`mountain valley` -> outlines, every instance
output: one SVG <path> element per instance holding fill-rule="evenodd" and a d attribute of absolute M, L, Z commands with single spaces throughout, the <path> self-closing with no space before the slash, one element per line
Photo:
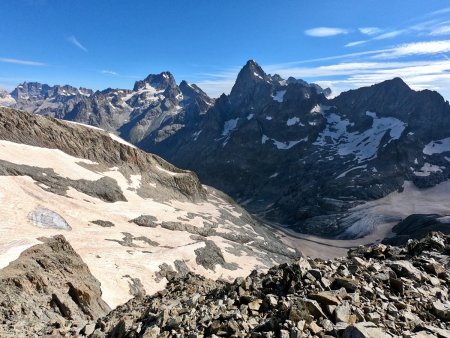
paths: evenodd
<path fill-rule="evenodd" d="M 438 93 L 427 90 L 417 92 L 410 89 L 401 79 L 397 78 L 368 87 L 352 90 L 330 99 L 331 90 L 290 77 L 286 81 L 277 75 L 267 75 L 256 62 L 250 60 L 241 70 L 230 94 L 212 100 L 198 86 L 182 81 L 178 86 L 169 71 L 135 82 L 133 90 L 109 89 L 99 92 L 68 86 L 49 86 L 36 83 L 24 83 L 2 99 L 7 105 L 38 114 L 51 116 L 102 128 L 145 150 L 156 154 L 182 168 L 194 171 L 202 181 L 228 194 L 249 211 L 265 222 L 308 235 L 340 239 L 369 238 L 376 228 L 391 228 L 408 216 L 434 214 L 445 218 L 450 209 L 446 203 L 436 210 L 429 204 L 420 202 L 431 195 L 434 187 L 442 192 L 450 175 L 450 106 Z M 378 209 L 376 217 L 371 211 L 373 205 L 388 198 L 391 209 L 400 209 L 412 194 L 410 211 L 397 213 Z M 393 202 L 389 196 L 397 192 L 402 196 Z M 381 240 L 391 232 L 386 231 L 374 240 Z"/>

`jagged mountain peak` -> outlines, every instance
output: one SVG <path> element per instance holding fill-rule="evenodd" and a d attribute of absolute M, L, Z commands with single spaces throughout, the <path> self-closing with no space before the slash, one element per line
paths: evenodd
<path fill-rule="evenodd" d="M 266 98 L 270 96 L 272 84 L 271 77 L 267 75 L 261 67 L 253 60 L 249 60 L 240 71 L 229 95 L 230 101 L 235 105 L 240 105 L 244 102 L 250 104 L 255 100 L 258 100 L 264 97 Z"/>
<path fill-rule="evenodd" d="M 158 74 L 151 74 L 147 76 L 144 80 L 137 81 L 134 86 L 134 90 L 136 91 L 140 89 L 144 88 L 149 85 L 157 90 L 164 90 L 168 88 L 175 88 L 177 85 L 174 77 L 169 71 L 165 71 Z"/>
<path fill-rule="evenodd" d="M 195 84 L 190 84 L 184 80 L 180 83 L 179 87 L 179 91 L 180 90 L 183 96 L 183 100 L 193 99 L 200 98 L 207 102 L 212 104 L 214 100 L 209 97 L 202 89 Z"/>
<path fill-rule="evenodd" d="M 179 86 L 180 90 L 182 91 L 183 95 L 191 93 L 194 93 L 202 95 L 206 95 L 206 93 L 200 88 L 195 84 L 189 84 L 187 81 L 183 80 L 182 80 Z"/>
<path fill-rule="evenodd" d="M 89 96 L 94 93 L 91 89 L 83 88 L 82 87 L 78 88 L 70 85 L 56 85 L 52 86 L 38 82 L 28 82 L 26 81 L 20 84 L 11 92 L 11 96 L 16 100 L 22 100 L 36 99 L 40 100 L 45 99 L 50 97 L 61 96 L 77 96 L 75 95 Z"/>

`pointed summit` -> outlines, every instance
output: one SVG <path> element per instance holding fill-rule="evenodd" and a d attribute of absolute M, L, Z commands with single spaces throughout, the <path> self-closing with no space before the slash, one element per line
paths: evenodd
<path fill-rule="evenodd" d="M 238 75 L 229 97 L 231 102 L 239 106 L 243 102 L 248 102 L 259 99 L 266 96 L 270 96 L 271 79 L 254 60 L 249 60 L 241 70 Z"/>
<path fill-rule="evenodd" d="M 238 75 L 238 77 L 236 82 L 239 82 L 239 79 L 252 79 L 258 81 L 266 81 L 270 79 L 267 75 L 259 65 L 258 63 L 257 63 L 253 60 L 249 60 L 241 70 Z"/>
<path fill-rule="evenodd" d="M 214 100 L 209 97 L 201 88 L 194 84 L 190 84 L 184 80 L 180 83 L 179 88 L 183 96 L 184 104 L 189 103 L 198 102 L 196 103 L 203 102 L 203 110 L 206 110 L 208 106 L 213 104 Z"/>
<path fill-rule="evenodd" d="M 399 77 L 395 77 L 395 78 L 388 80 L 382 82 L 374 85 L 374 87 L 380 87 L 392 90 L 411 90 L 409 86 Z"/>

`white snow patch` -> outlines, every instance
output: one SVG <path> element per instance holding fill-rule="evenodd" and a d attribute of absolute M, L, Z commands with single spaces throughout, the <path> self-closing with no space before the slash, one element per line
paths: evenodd
<path fill-rule="evenodd" d="M 438 154 L 445 152 L 450 152 L 450 136 L 449 138 L 441 139 L 442 140 L 433 141 L 429 143 L 424 147 L 423 152 L 426 155 L 432 155 L 437 153 Z"/>
<path fill-rule="evenodd" d="M 198 131 L 193 133 L 193 137 L 194 141 L 198 141 L 197 140 L 199 136 L 202 132 L 204 130 L 200 130 Z"/>
<path fill-rule="evenodd" d="M 312 114 L 316 113 L 320 113 L 321 111 L 321 106 L 318 104 L 317 104 L 311 109 L 310 113 Z"/>
<path fill-rule="evenodd" d="M 438 172 L 442 172 L 442 169 L 445 169 L 445 167 L 442 167 L 428 163 L 424 163 L 424 164 L 420 170 L 421 171 L 416 172 L 415 170 L 414 174 L 415 176 L 424 177 L 424 176 L 428 176 L 432 173 Z"/>
<path fill-rule="evenodd" d="M 341 178 L 346 176 L 346 174 L 354 170 L 361 169 L 363 169 L 367 167 L 367 164 L 361 166 L 357 166 L 349 169 L 342 173 L 338 176 L 337 177 L 337 178 Z"/>
<path fill-rule="evenodd" d="M 108 133 L 109 136 L 114 140 L 120 143 L 128 146 L 133 148 L 137 148 L 135 146 L 130 143 L 126 141 L 120 137 L 112 133 Z"/>
<path fill-rule="evenodd" d="M 266 120 L 270 120 L 269 121 L 273 119 L 271 116 L 266 116 Z"/>
<path fill-rule="evenodd" d="M 162 166 L 156 165 L 156 169 L 167 174 L 171 176 L 176 176 L 177 174 L 177 173 L 170 171 L 161 167 Z"/>
<path fill-rule="evenodd" d="M 287 150 L 293 147 L 299 143 L 302 142 L 306 142 L 308 141 L 308 137 L 307 137 L 303 139 L 292 141 L 287 141 L 283 142 L 269 137 L 265 135 L 263 135 L 262 138 L 261 143 L 264 144 L 268 141 L 272 141 L 272 142 L 277 148 L 278 149 L 283 150 Z"/>
<path fill-rule="evenodd" d="M 263 79 L 263 77 L 256 72 L 253 72 L 253 75 L 261 79 Z"/>
<path fill-rule="evenodd" d="M 247 120 L 251 120 L 254 116 L 254 114 L 252 113 L 247 115 Z"/>
<path fill-rule="evenodd" d="M 268 178 L 275 178 L 280 174 L 277 172 L 273 174 Z"/>
<path fill-rule="evenodd" d="M 102 129 L 91 125 L 85 124 L 78 122 L 66 120 L 63 121 L 71 124 L 73 124 L 78 125 L 92 129 L 103 131 L 105 130 Z"/>
<path fill-rule="evenodd" d="M 289 118 L 286 123 L 288 127 L 289 126 L 292 126 L 300 122 L 300 119 L 297 117 L 291 117 L 293 118 Z"/>
<path fill-rule="evenodd" d="M 447 224 L 450 224 L 450 216 L 446 215 L 448 216 L 444 216 L 436 219 L 439 221 L 439 222 Z"/>
<path fill-rule="evenodd" d="M 225 122 L 224 124 L 223 133 L 222 131 L 222 136 L 227 136 L 236 128 L 239 118 L 235 118 L 237 119 L 231 119 Z"/>
<path fill-rule="evenodd" d="M 282 102 L 284 101 L 284 96 L 286 92 L 286 90 L 281 90 L 277 91 L 273 97 L 273 100 L 281 103 Z"/>

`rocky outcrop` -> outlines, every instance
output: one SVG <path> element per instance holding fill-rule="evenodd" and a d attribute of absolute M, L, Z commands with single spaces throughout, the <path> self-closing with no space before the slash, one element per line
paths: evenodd
<path fill-rule="evenodd" d="M 411 241 L 404 247 L 387 246 L 381 244 L 370 247 L 360 247 L 349 251 L 348 257 L 325 261 L 320 259 L 304 258 L 275 267 L 264 273 L 255 270 L 248 277 L 236 279 L 234 283 L 216 282 L 191 274 L 172 279 L 165 290 L 152 296 L 134 299 L 113 311 L 96 323 L 95 330 L 90 337 L 164 337 L 171 336 L 294 337 L 311 337 L 315 336 L 332 337 L 449 337 L 449 298 L 450 276 L 449 270 L 450 238 L 440 233 L 432 233 L 420 241 Z"/>
<path fill-rule="evenodd" d="M 102 299 L 100 284 L 91 274 L 87 266 L 63 236 L 59 235 L 51 238 L 42 238 L 43 244 L 39 244 L 28 249 L 21 254 L 19 258 L 0 271 L 0 337 L 32 337 L 47 334 L 53 334 L 58 337 L 61 332 L 77 333 L 88 321 L 92 321 L 108 313 L 110 309 Z"/>

